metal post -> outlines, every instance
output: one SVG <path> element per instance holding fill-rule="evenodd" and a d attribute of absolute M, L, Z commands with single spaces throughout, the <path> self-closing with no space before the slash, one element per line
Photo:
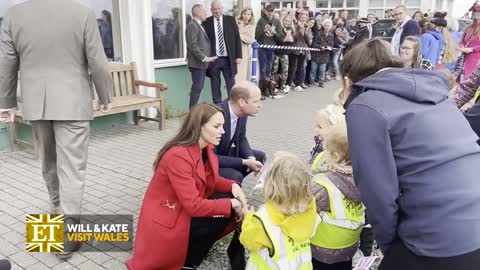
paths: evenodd
<path fill-rule="evenodd" d="M 256 84 L 258 85 L 257 76 L 257 71 L 258 55 L 258 51 L 259 45 L 257 42 L 253 42 L 251 46 L 252 46 L 252 56 L 251 77 L 251 81 Z"/>

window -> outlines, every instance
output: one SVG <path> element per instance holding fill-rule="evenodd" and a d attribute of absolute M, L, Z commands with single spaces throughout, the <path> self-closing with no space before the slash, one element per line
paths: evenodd
<path fill-rule="evenodd" d="M 183 13 L 181 8 L 182 4 L 182 0 L 151 0 L 152 10 L 152 20 L 153 42 L 154 58 L 155 60 L 183 58 L 183 39 L 182 35 L 183 23 L 182 15 Z"/>
<path fill-rule="evenodd" d="M 369 9 L 368 12 L 368 14 L 373 14 L 380 19 L 384 18 L 384 10 L 382 9 Z"/>
<path fill-rule="evenodd" d="M 153 42 L 154 60 L 159 63 L 183 62 L 186 56 L 185 31 L 185 27 L 192 19 L 191 10 L 194 4 L 202 4 L 205 8 L 207 12 L 207 16 L 211 16 L 210 8 L 211 0 L 151 0 L 152 20 Z M 226 1 L 222 1 L 223 9 L 223 13 L 226 15 L 238 16 L 241 10 L 242 0 L 230 0 Z"/>
<path fill-rule="evenodd" d="M 115 12 L 113 6 L 115 0 L 80 0 L 84 5 L 92 9 L 97 17 L 97 21 L 105 52 L 109 60 L 121 60 L 121 51 L 122 51 L 120 35 L 120 24 L 118 16 L 118 8 Z M 0 3 L 0 24 L 9 8 L 15 5 L 27 1 L 25 0 L 2 0 Z"/>
<path fill-rule="evenodd" d="M 408 6 L 419 6 L 421 5 L 420 0 L 405 0 L 405 5 Z"/>
<path fill-rule="evenodd" d="M 354 7 L 358 8 L 360 3 L 359 4 L 360 0 L 347 0 L 346 5 L 347 8 L 351 8 Z"/>
<path fill-rule="evenodd" d="M 370 0 L 369 2 L 369 6 L 372 7 L 383 7 L 384 5 L 384 0 Z"/>
<path fill-rule="evenodd" d="M 118 7 L 118 0 L 79 0 L 79 2 L 92 9 L 97 17 L 97 22 L 102 41 L 107 58 L 112 61 L 121 61 L 122 57 L 121 53 L 122 51 L 121 41 L 120 34 L 120 21 Z"/>
<path fill-rule="evenodd" d="M 316 3 L 316 8 L 328 8 L 328 4 L 329 0 L 317 0 Z"/>
<path fill-rule="evenodd" d="M 402 1 L 400 0 L 386 0 L 386 6 L 390 7 L 394 7 L 402 4 Z"/>
<path fill-rule="evenodd" d="M 343 8 L 344 0 L 331 0 L 331 8 Z"/>

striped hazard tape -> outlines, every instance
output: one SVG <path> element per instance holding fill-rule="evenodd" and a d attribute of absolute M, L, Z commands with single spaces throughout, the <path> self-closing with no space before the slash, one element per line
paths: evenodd
<path fill-rule="evenodd" d="M 294 50 L 313 51 L 320 51 L 333 50 L 331 47 L 327 49 L 323 49 L 307 47 L 300 47 L 288 46 L 270 45 L 259 44 L 259 48 L 270 49 L 279 49 Z"/>

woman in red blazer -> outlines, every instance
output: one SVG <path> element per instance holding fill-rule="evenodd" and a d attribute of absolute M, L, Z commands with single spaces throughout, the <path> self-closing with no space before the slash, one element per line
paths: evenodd
<path fill-rule="evenodd" d="M 146 192 L 138 221 L 133 258 L 126 262 L 127 267 L 132 270 L 169 269 L 193 269 L 199 265 L 217 239 L 223 235 L 234 214 L 241 219 L 246 205 L 246 198 L 239 185 L 234 181 L 225 179 L 218 174 L 219 167 L 217 158 L 213 151 L 214 145 L 218 145 L 224 132 L 223 127 L 224 120 L 222 108 L 205 103 L 200 103 L 191 109 L 183 123 L 178 134 L 161 149 L 154 164 L 155 172 Z"/>

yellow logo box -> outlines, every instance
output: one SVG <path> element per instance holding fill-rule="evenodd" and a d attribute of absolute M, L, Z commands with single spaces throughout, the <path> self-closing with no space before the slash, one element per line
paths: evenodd
<path fill-rule="evenodd" d="M 133 215 L 88 215 L 76 216 L 56 214 L 28 214 L 26 217 L 26 252 L 64 252 L 65 241 L 72 242 L 82 242 L 87 245 L 83 245 L 82 251 L 95 252 L 129 252 L 133 247 L 132 236 L 133 238 Z M 70 222 L 73 220 L 77 220 L 77 222 Z"/>
<path fill-rule="evenodd" d="M 28 214 L 26 217 L 26 252 L 63 252 L 64 248 L 64 215 L 58 214 Z"/>

